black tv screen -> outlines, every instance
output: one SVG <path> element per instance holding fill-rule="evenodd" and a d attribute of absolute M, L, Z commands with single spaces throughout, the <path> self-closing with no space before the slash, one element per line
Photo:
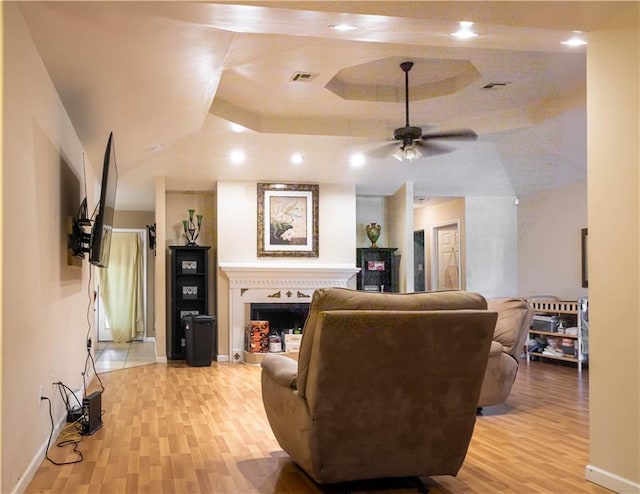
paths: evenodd
<path fill-rule="evenodd" d="M 109 135 L 104 157 L 100 196 L 97 214 L 94 222 L 92 228 L 90 251 L 90 262 L 95 265 L 102 268 L 108 267 L 115 206 L 117 179 L 117 172 L 113 132 Z"/>

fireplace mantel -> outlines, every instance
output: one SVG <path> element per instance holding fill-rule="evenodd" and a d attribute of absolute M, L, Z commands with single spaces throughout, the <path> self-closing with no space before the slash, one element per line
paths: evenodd
<path fill-rule="evenodd" d="M 219 266 L 229 279 L 231 288 L 265 287 L 270 288 L 288 288 L 293 284 L 297 287 L 340 286 L 347 286 L 348 281 L 360 270 L 353 265 L 342 264 L 294 263 L 274 262 L 262 263 L 220 263 Z"/>
<path fill-rule="evenodd" d="M 291 297 L 308 302 L 314 290 L 325 287 L 347 287 L 348 283 L 359 270 L 354 264 L 335 264 L 304 262 L 266 262 L 232 263 L 220 263 L 219 267 L 226 275 L 229 281 L 229 355 L 224 359 L 240 363 L 243 351 L 244 329 L 248 321 L 246 321 L 247 305 L 253 302 L 272 303 L 282 302 Z M 277 291 L 287 290 L 283 295 Z"/>

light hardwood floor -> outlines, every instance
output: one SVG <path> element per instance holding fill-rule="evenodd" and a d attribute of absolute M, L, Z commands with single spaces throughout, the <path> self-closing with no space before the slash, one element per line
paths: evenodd
<path fill-rule="evenodd" d="M 345 486 L 316 486 L 280 449 L 272 434 L 263 409 L 260 390 L 260 367 L 216 362 L 210 367 L 192 367 L 173 362 L 166 365 L 156 364 L 114 371 L 100 375 L 106 388 L 102 398 L 104 427 L 92 436 L 84 436 L 80 446 L 85 461 L 74 465 L 56 466 L 44 460 L 26 493 L 185 493 L 305 493 L 370 492 L 405 493 L 418 491 L 402 481 L 353 483 Z M 423 479 L 432 494 L 483 493 L 605 493 L 609 491 L 584 480 L 584 468 L 588 461 L 588 370 L 579 374 L 576 369 L 543 362 L 522 362 L 511 396 L 506 404 L 486 409 L 478 419 L 466 460 L 457 477 L 442 476 Z M 59 461 L 74 459 L 70 448 L 51 447 L 50 456 Z"/>

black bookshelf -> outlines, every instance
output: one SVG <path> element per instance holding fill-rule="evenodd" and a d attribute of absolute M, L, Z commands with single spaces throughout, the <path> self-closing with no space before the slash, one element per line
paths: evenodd
<path fill-rule="evenodd" d="M 167 353 L 168 359 L 176 360 L 185 359 L 186 351 L 186 344 L 183 317 L 190 315 L 208 315 L 208 278 L 209 274 L 208 263 L 208 256 L 209 246 L 170 246 L 171 256 L 171 323 L 168 329 L 167 340 Z"/>

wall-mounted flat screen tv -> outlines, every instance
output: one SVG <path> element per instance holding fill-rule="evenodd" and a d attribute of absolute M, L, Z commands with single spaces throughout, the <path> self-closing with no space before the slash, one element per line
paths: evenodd
<path fill-rule="evenodd" d="M 117 171 L 113 131 L 109 136 L 104 156 L 100 196 L 97 213 L 92 228 L 89 259 L 91 263 L 99 267 L 104 268 L 108 267 L 114 216 L 117 182 Z"/>

